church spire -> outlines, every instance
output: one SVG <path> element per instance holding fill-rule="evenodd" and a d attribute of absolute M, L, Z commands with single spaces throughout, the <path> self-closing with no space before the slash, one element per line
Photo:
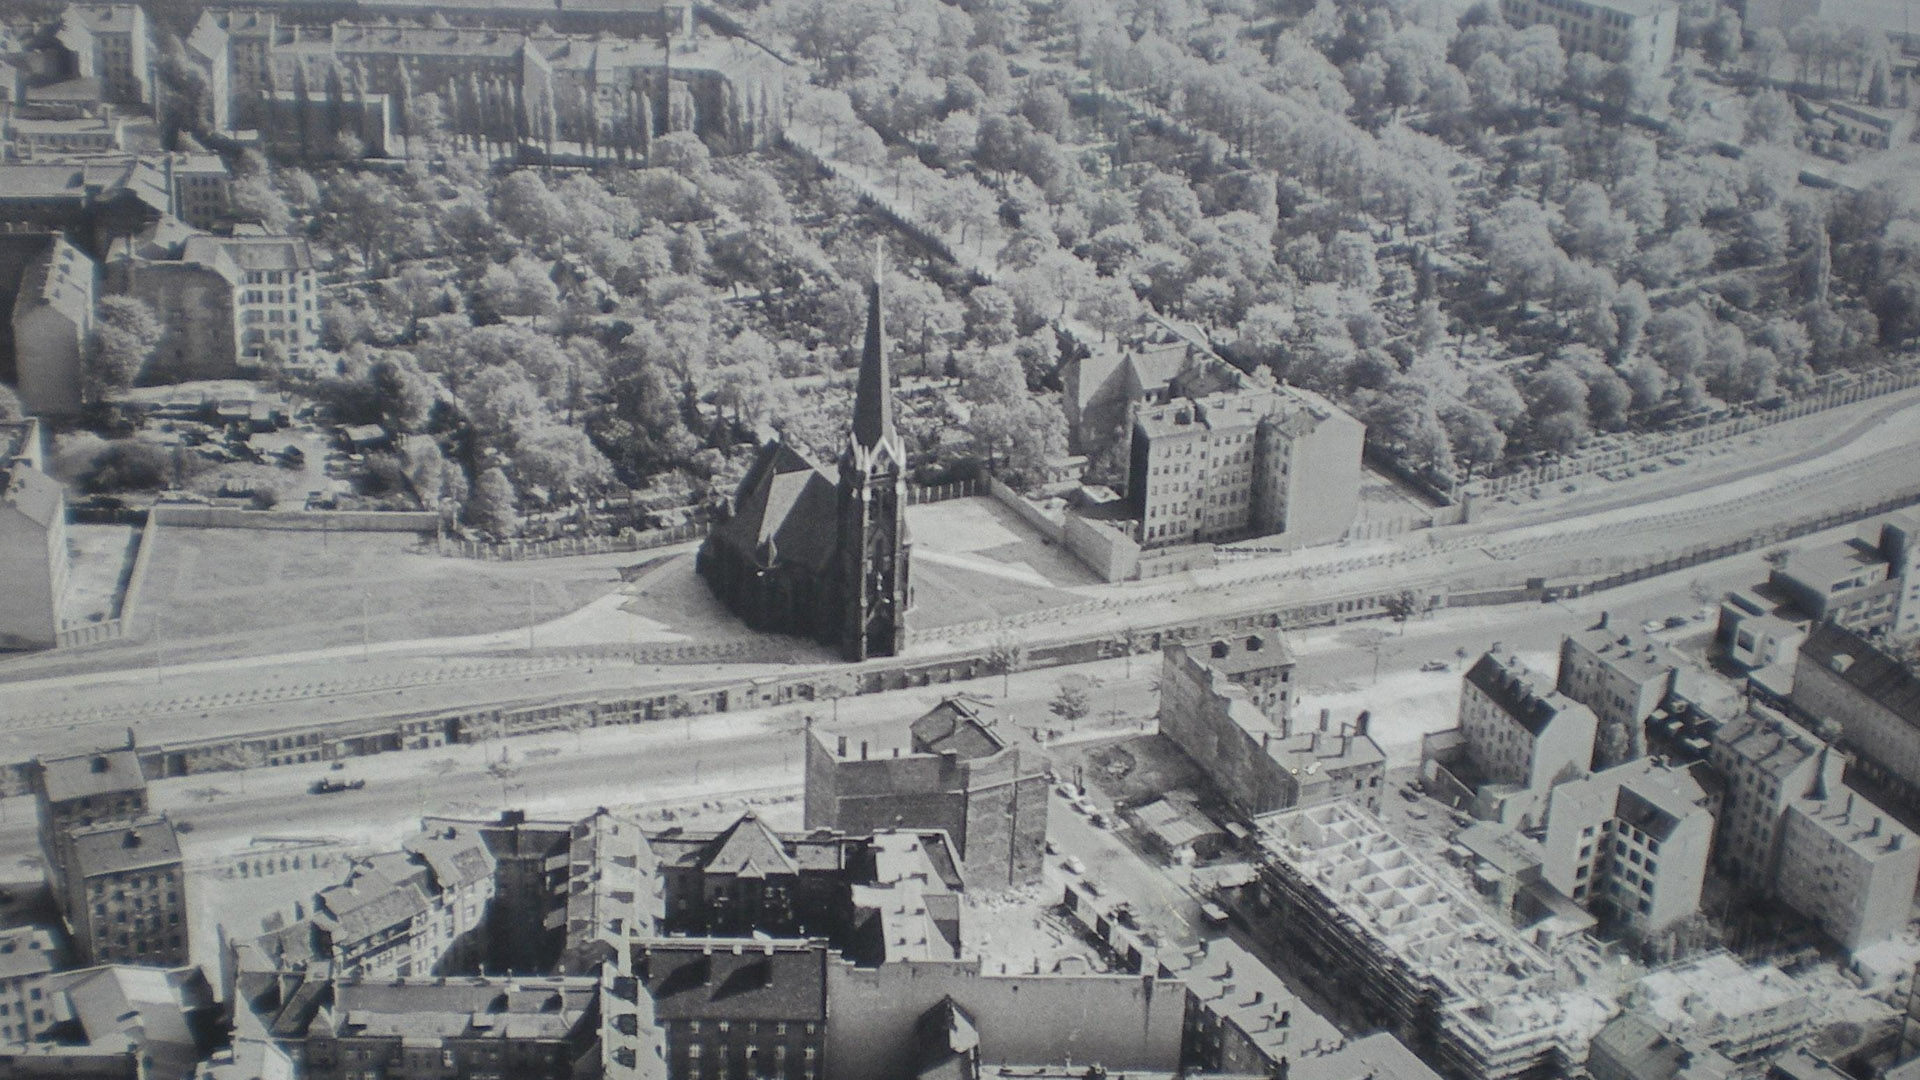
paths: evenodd
<path fill-rule="evenodd" d="M 867 288 L 868 312 L 862 358 L 857 383 L 857 393 L 853 416 L 852 434 L 855 445 L 871 449 L 894 437 L 892 398 L 881 314 L 881 286 L 882 270 L 880 246 L 876 241 L 873 277 Z"/>

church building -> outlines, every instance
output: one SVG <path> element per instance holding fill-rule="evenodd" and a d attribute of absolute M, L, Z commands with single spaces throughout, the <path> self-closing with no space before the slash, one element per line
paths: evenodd
<path fill-rule="evenodd" d="M 753 628 L 808 637 L 839 648 L 849 662 L 900 654 L 905 642 L 905 612 L 910 599 L 904 446 L 895 428 L 881 311 L 879 273 L 868 289 L 869 308 L 851 432 L 832 472 L 781 439 L 763 446 L 735 493 L 732 518 L 714 528 L 699 552 L 697 568 L 717 597 Z"/>

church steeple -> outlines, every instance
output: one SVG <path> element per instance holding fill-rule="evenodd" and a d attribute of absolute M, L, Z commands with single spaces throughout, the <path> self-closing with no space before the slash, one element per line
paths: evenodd
<path fill-rule="evenodd" d="M 852 439 L 855 445 L 870 451 L 894 438 L 892 395 L 886 354 L 881 305 L 881 266 L 879 249 L 877 244 L 873 276 L 867 288 L 868 313 L 852 423 Z"/>

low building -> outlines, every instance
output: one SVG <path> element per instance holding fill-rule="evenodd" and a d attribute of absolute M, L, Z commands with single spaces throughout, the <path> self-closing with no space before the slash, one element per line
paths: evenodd
<path fill-rule="evenodd" d="M 1809 997 L 1799 985 L 1772 965 L 1747 967 L 1726 953 L 1714 953 L 1703 958 L 1651 973 L 1640 980 L 1629 995 L 1628 1009 L 1671 1038 L 1710 1048 L 1737 1061 L 1748 1060 L 1790 1042 L 1809 1022 L 1812 1007 Z"/>
<path fill-rule="evenodd" d="M 86 116 L 75 118 L 45 119 L 16 117 L 6 122 L 6 131 L 18 154 L 24 158 L 31 159 L 49 155 L 110 153 L 126 149 L 126 121 L 108 111 L 98 116 Z"/>
<path fill-rule="evenodd" d="M 1915 555 L 1913 515 L 1901 515 L 1880 522 L 1878 542 L 1858 537 L 1791 551 L 1783 563 L 1769 573 L 1769 582 L 1814 623 L 1832 621 L 1866 634 L 1893 628 L 1902 621 L 1902 608 Z"/>
<path fill-rule="evenodd" d="M 1122 810 L 1121 814 L 1135 829 L 1144 847 L 1172 864 L 1187 865 L 1211 858 L 1224 849 L 1230 840 L 1229 834 L 1197 808 L 1192 798 L 1174 791 L 1164 797 Z"/>
<path fill-rule="evenodd" d="M 1736 1070 L 1734 1063 L 1710 1047 L 1693 1045 L 1687 1039 L 1677 1040 L 1648 1021 L 1642 1014 L 1628 1012 L 1610 1022 L 1592 1041 L 1586 1071 L 1595 1080 L 1730 1080 Z"/>
<path fill-rule="evenodd" d="M 1627 65 L 1656 76 L 1673 64 L 1680 5 L 1672 0 L 1501 0 L 1500 9 L 1510 24 L 1520 27 L 1547 25 L 1557 30 L 1565 50 L 1590 52 L 1607 61 Z"/>
<path fill-rule="evenodd" d="M 18 394 L 26 411 L 33 415 L 67 417 L 79 414 L 82 404 L 82 362 L 94 321 L 96 263 L 62 237 L 51 237 L 45 250 L 28 264 L 11 312 Z"/>
<path fill-rule="evenodd" d="M 1561 694 L 1592 709 L 1600 723 L 1601 748 L 1595 763 L 1605 767 L 1644 754 L 1646 721 L 1675 691 L 1681 662 L 1665 644 L 1602 625 L 1563 636 L 1556 687 Z"/>
<path fill-rule="evenodd" d="M 1593 710 L 1557 690 L 1515 657 L 1485 653 L 1468 669 L 1462 681 L 1458 725 L 1473 780 L 1477 781 L 1475 815 L 1528 829 L 1544 819 L 1548 794 L 1555 785 L 1584 775 L 1593 764 L 1598 723 Z"/>
<path fill-rule="evenodd" d="M 1556 889 L 1642 938 L 1659 935 L 1697 911 L 1711 853 L 1715 821 L 1707 793 L 1688 770 L 1641 758 L 1556 787 L 1551 796 L 1544 845 L 1544 880 Z"/>
<path fill-rule="evenodd" d="M 1320 729 L 1295 730 L 1285 721 L 1277 723 L 1256 705 L 1248 689 L 1215 664 L 1215 659 L 1233 659 L 1231 647 L 1222 658 L 1189 646 L 1173 645 L 1164 649 L 1158 718 L 1161 732 L 1193 759 L 1226 801 L 1246 817 L 1342 797 L 1353 797 L 1377 809 L 1384 776 L 1384 755 L 1368 734 L 1365 715 L 1335 731 Z"/>
<path fill-rule="evenodd" d="M 150 816 L 68 829 L 61 843 L 64 877 L 62 905 L 78 956 L 86 963 L 177 966 L 189 963 L 188 914 L 185 874 L 174 828 L 165 815 Z"/>
<path fill-rule="evenodd" d="M 1006 741 L 976 701 L 954 696 L 910 723 L 894 725 L 857 741 L 813 729 L 806 734 L 805 826 L 809 829 L 827 828 L 858 837 L 891 828 L 944 831 L 960 854 L 962 875 L 972 888 L 989 890 L 1038 881 L 1041 873 L 1049 799 L 1042 763 Z"/>
<path fill-rule="evenodd" d="M 60 1022 L 57 1039 L 73 1052 L 66 1059 L 91 1071 L 126 1056 L 140 1064 L 139 1077 L 188 1077 L 211 1050 L 219 1033 L 219 1010 L 211 987 L 200 968 L 108 965 L 59 973 L 49 981 L 49 994 Z"/>
<path fill-rule="evenodd" d="M 1729 660 L 1746 669 L 1763 669 L 1784 663 L 1790 667 L 1797 650 L 1804 641 L 1812 621 L 1783 597 L 1778 602 L 1761 589 L 1731 591 L 1721 602 L 1716 626 L 1715 643 L 1717 650 Z"/>

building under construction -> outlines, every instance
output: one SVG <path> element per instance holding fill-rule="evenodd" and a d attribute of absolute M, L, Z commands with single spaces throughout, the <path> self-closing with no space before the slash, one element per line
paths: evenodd
<path fill-rule="evenodd" d="M 1263 853 L 1257 879 L 1238 893 L 1237 906 L 1275 956 L 1292 956 L 1296 973 L 1319 981 L 1328 998 L 1353 1003 L 1363 1024 L 1392 1031 L 1441 1073 L 1462 1080 L 1511 1080 L 1559 1075 L 1586 1059 L 1588 1043 L 1612 1011 L 1610 1005 L 1577 986 L 1573 975 L 1484 909 L 1460 887 L 1405 848 L 1368 809 L 1348 799 L 1268 815 L 1259 820 Z"/>

